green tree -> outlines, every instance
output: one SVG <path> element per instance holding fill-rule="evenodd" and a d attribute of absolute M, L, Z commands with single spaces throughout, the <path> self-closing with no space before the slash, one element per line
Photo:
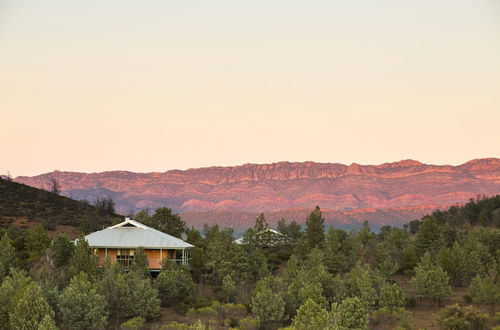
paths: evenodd
<path fill-rule="evenodd" d="M 132 294 L 132 299 L 134 306 L 131 316 L 135 317 L 138 316 L 148 320 L 153 320 L 158 318 L 160 314 L 160 307 L 161 301 L 158 295 L 158 291 L 152 284 L 150 278 L 144 278 L 133 272 L 129 272 L 127 275 L 127 281 L 129 284 Z"/>
<path fill-rule="evenodd" d="M 439 266 L 433 264 L 430 254 L 426 253 L 415 269 L 415 276 L 410 281 L 415 290 L 418 297 L 428 299 L 431 303 L 440 302 L 451 295 L 452 291 L 449 285 L 449 278 L 446 272 Z"/>
<path fill-rule="evenodd" d="M 429 216 L 429 217 L 424 218 L 420 225 L 419 224 L 419 229 L 415 239 L 415 244 L 417 251 L 420 256 L 424 255 L 426 252 L 430 252 L 432 255 L 436 255 L 437 253 L 445 244 L 442 228 L 434 217 Z"/>
<path fill-rule="evenodd" d="M 0 323 L 0 329 L 9 329 L 9 317 L 10 313 L 13 309 L 13 305 L 16 303 L 17 295 L 25 289 L 33 281 L 27 275 L 26 271 L 18 271 L 12 268 L 11 274 L 4 279 L 0 286 L 0 320 L 4 321 Z"/>
<path fill-rule="evenodd" d="M 351 250 L 350 246 L 347 241 L 348 239 L 348 234 L 344 230 L 338 229 L 331 227 L 328 231 L 326 235 L 325 244 L 325 264 L 332 273 L 344 272 L 349 268 L 350 264 L 350 256 Z"/>
<path fill-rule="evenodd" d="M 447 273 L 450 277 L 451 282 L 457 285 L 463 285 L 468 280 L 483 269 L 480 257 L 475 251 L 468 251 L 456 241 L 451 248 L 442 249 L 437 256 L 437 262 Z"/>
<path fill-rule="evenodd" d="M 160 272 L 155 281 L 155 285 L 157 289 L 163 306 L 168 306 L 173 304 L 192 294 L 195 288 L 191 275 L 188 268 L 173 261 L 166 259 L 162 260 L 162 267 Z"/>
<path fill-rule="evenodd" d="M 297 313 L 292 322 L 293 329 L 298 330 L 321 329 L 326 329 L 330 321 L 328 312 L 320 305 L 316 303 L 311 299 L 308 299 L 297 311 Z"/>
<path fill-rule="evenodd" d="M 151 226 L 156 229 L 176 237 L 180 238 L 182 233 L 186 232 L 187 228 L 185 223 L 178 214 L 173 213 L 171 208 L 158 208 L 155 212 L 151 218 Z"/>
<path fill-rule="evenodd" d="M 308 244 L 311 249 L 315 247 L 322 247 L 325 239 L 324 228 L 324 220 L 319 206 L 316 207 L 308 216 L 306 220 L 306 225 L 305 234 Z"/>
<path fill-rule="evenodd" d="M 62 326 L 66 328 L 75 329 L 92 329 L 101 328 L 105 326 L 107 322 L 106 303 L 105 299 L 88 279 L 88 275 L 82 272 L 72 278 L 69 285 L 63 291 L 60 297 L 59 304 L 59 309 L 61 313 Z"/>
<path fill-rule="evenodd" d="M 379 304 L 381 308 L 390 312 L 400 312 L 404 311 L 406 300 L 406 295 L 402 287 L 395 283 L 393 284 L 388 283 L 384 283 L 380 290 L 380 295 Z"/>
<path fill-rule="evenodd" d="M 368 325 L 369 321 L 368 317 L 368 313 L 365 306 L 358 297 L 350 297 L 352 298 L 347 298 L 339 304 L 334 303 L 332 306 L 332 317 L 333 329 L 338 330 L 345 330 L 349 329 L 364 330 L 368 329 Z"/>
<path fill-rule="evenodd" d="M 24 329 L 38 329 L 42 326 L 51 326 L 55 329 L 54 312 L 42 295 L 40 286 L 34 282 L 31 282 L 13 297 L 13 301 L 11 303 L 11 309 L 9 315 L 9 321 L 11 329 Z M 48 317 L 47 320 L 44 318 Z"/>
<path fill-rule="evenodd" d="M 129 268 L 130 272 L 133 272 L 145 278 L 149 278 L 150 276 L 149 263 L 148 258 L 144 249 L 144 248 L 140 247 L 134 251 L 134 257 L 132 262 Z"/>
<path fill-rule="evenodd" d="M 9 271 L 11 267 L 15 267 L 17 264 L 17 254 L 16 250 L 12 245 L 10 240 L 7 234 L 4 234 L 0 240 L 0 284 L 6 276 L 9 275 Z"/>
<path fill-rule="evenodd" d="M 90 279 L 94 279 L 97 274 L 97 257 L 91 253 L 91 250 L 87 241 L 82 237 L 77 240 L 74 252 L 70 260 L 66 276 L 69 281 L 72 277 L 78 275 L 81 271 L 89 275 Z"/>
<path fill-rule="evenodd" d="M 37 261 L 49 246 L 51 241 L 48 235 L 46 230 L 41 225 L 37 225 L 31 229 L 26 232 L 25 241 L 25 246 L 27 251 L 28 257 L 28 262 L 32 262 Z"/>
<path fill-rule="evenodd" d="M 233 243 L 232 229 L 228 229 L 220 230 L 218 226 L 205 227 L 205 233 L 207 241 L 207 246 L 206 251 L 207 261 L 205 265 L 207 271 L 205 275 L 208 280 L 213 284 L 218 285 L 222 285 L 222 280 L 227 274 L 231 275 L 233 279 L 244 279 L 251 278 L 253 273 L 257 273 L 259 265 L 253 265 L 257 268 L 252 270 L 248 259 L 248 255 L 242 246 Z"/>
<path fill-rule="evenodd" d="M 281 282 L 278 278 L 266 277 L 258 282 L 251 299 L 251 304 L 252 314 L 259 319 L 260 323 L 265 323 L 275 321 L 280 321 L 284 319 L 285 303 L 282 296 L 281 291 L 278 287 L 281 286 Z"/>
<path fill-rule="evenodd" d="M 119 321 L 130 314 L 133 307 L 132 293 L 127 282 L 126 276 L 120 264 L 116 263 L 112 265 L 108 265 L 98 285 L 98 292 L 105 298 L 107 313 L 109 316 L 109 323 L 117 326 Z"/>
<path fill-rule="evenodd" d="M 71 240 L 66 237 L 61 235 L 56 238 L 53 242 L 51 249 L 52 254 L 54 261 L 54 265 L 59 268 L 68 265 L 69 262 L 73 254 L 75 249 L 75 245 L 71 241 Z"/>
<path fill-rule="evenodd" d="M 364 304 L 365 308 L 369 309 L 374 307 L 377 301 L 378 296 L 375 287 L 376 282 L 379 280 L 371 270 L 369 266 L 358 263 L 347 276 L 347 283 L 349 288 L 349 292 L 351 295 L 359 297 Z"/>
<path fill-rule="evenodd" d="M 294 220 L 288 224 L 286 222 L 284 219 L 280 219 L 277 226 L 277 230 L 284 235 L 290 239 L 290 244 L 294 245 L 295 244 L 302 238 L 303 234 L 302 229 L 300 224 L 299 224 Z"/>
<path fill-rule="evenodd" d="M 491 276 L 487 275 L 483 276 L 479 275 L 476 275 L 470 284 L 468 289 L 468 293 L 474 302 L 479 304 L 496 305 L 500 304 L 500 283 Z"/>
<path fill-rule="evenodd" d="M 221 291 L 222 294 L 226 303 L 228 303 L 233 299 L 237 292 L 236 288 L 236 284 L 233 280 L 230 274 L 227 274 L 223 279 Z"/>

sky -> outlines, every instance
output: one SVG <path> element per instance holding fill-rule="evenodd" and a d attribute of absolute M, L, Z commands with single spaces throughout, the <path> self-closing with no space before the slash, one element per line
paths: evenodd
<path fill-rule="evenodd" d="M 142 172 L 285 161 L 310 161 L 339 163 L 377 164 L 411 158 L 427 163 L 457 165 L 476 158 L 500 157 L 500 3 L 496 0 L 354 0 L 178 1 L 160 0 L 136 1 L 0 0 L 0 174 L 34 175 L 55 170 L 92 172 L 119 170 Z"/>

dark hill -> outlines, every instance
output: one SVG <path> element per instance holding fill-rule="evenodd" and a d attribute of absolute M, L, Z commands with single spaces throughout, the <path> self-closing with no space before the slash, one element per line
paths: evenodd
<path fill-rule="evenodd" d="M 85 201 L 78 201 L 43 190 L 35 188 L 8 180 L 0 178 L 0 226 L 7 227 L 17 219 L 23 218 L 30 222 L 39 223 L 48 229 L 53 230 L 58 226 L 69 226 L 78 227 L 81 231 L 88 232 L 103 228 L 103 226 L 110 224 L 114 218 L 123 217 L 107 210 L 100 210 L 94 206 Z"/>

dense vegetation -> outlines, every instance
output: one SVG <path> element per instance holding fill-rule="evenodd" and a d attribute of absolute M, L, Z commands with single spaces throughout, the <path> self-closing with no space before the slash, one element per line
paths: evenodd
<path fill-rule="evenodd" d="M 17 218 L 25 218 L 30 221 L 39 223 L 49 230 L 54 230 L 56 225 L 67 225 L 77 227 L 84 232 L 91 232 L 111 223 L 114 219 L 122 217 L 115 213 L 113 201 L 108 198 L 97 199 L 94 206 L 86 201 L 79 201 L 58 195 L 59 191 L 58 183 L 55 180 L 48 191 L 38 189 L 9 180 L 0 178 L 0 227 L 7 228 Z"/>
<path fill-rule="evenodd" d="M 147 269 L 146 255 L 142 249 L 136 251 L 132 266 L 127 270 L 107 260 L 103 269 L 97 269 L 97 261 L 84 240 L 79 240 L 76 245 L 63 236 L 50 240 L 42 226 L 16 233 L 7 228 L 0 241 L 0 320 L 0 329 L 99 329 L 103 328 L 222 329 L 236 328 L 243 329 L 417 329 L 420 325 L 413 314 L 422 308 L 429 314 L 436 309 L 435 329 L 486 329 L 499 324 L 499 315 L 495 313 L 500 302 L 500 233 L 498 215 L 500 196 L 469 201 L 466 205 L 434 213 L 410 224 L 405 228 L 383 227 L 379 233 L 372 232 L 367 222 L 359 231 L 348 232 L 334 228 L 324 229 L 324 220 L 318 206 L 308 215 L 304 228 L 295 222 L 280 221 L 277 229 L 282 234 L 271 232 L 263 214 L 256 219 L 255 226 L 246 231 L 242 244 L 235 244 L 233 229 L 206 225 L 202 231 L 188 229 L 180 217 L 167 208 L 158 209 L 151 215 L 145 210 L 133 217 L 158 229 L 176 236 L 186 233 L 188 241 L 197 246 L 191 253 L 190 268 L 165 260 L 158 275 L 152 278 Z"/>

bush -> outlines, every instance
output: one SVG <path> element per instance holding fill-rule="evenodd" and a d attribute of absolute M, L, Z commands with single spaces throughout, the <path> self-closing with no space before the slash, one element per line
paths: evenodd
<path fill-rule="evenodd" d="M 140 317 L 135 317 L 123 323 L 120 327 L 122 329 L 135 329 L 133 330 L 139 329 L 143 326 L 146 320 L 144 318 Z"/>
<path fill-rule="evenodd" d="M 259 322 L 257 319 L 251 318 L 244 318 L 239 321 L 239 328 L 243 330 L 257 330 L 259 327 Z"/>
<path fill-rule="evenodd" d="M 449 306 L 445 307 L 441 312 L 440 325 L 441 323 L 441 329 L 446 330 L 481 330 L 486 329 L 486 323 L 488 316 L 480 313 L 480 311 L 471 306 L 463 307 L 456 304 Z"/>

